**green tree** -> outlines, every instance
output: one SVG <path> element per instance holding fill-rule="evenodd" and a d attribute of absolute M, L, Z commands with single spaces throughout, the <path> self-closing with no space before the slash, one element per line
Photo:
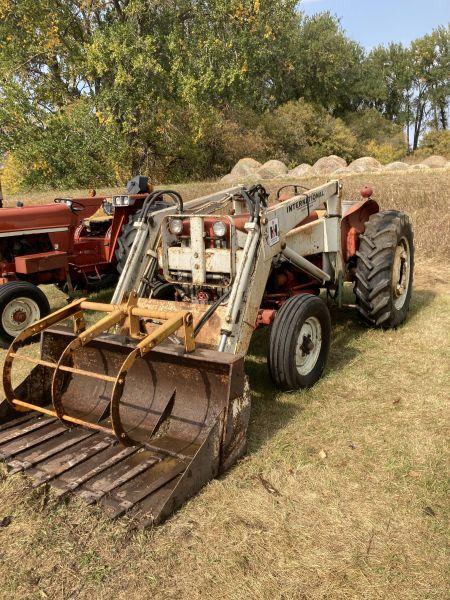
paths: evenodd
<path fill-rule="evenodd" d="M 291 101 L 279 107 L 272 112 L 265 115 L 263 122 L 264 132 L 272 147 L 271 156 L 281 159 L 293 166 L 303 162 L 312 163 L 324 156 L 332 154 L 338 154 L 347 160 L 351 160 L 356 157 L 357 147 L 357 138 L 345 125 L 341 119 L 332 117 L 323 107 L 316 106 L 301 99 L 297 101 Z"/>
<path fill-rule="evenodd" d="M 356 136 L 358 143 L 358 154 L 363 155 L 370 155 L 376 158 L 385 157 L 392 159 L 383 162 L 391 162 L 400 158 L 405 155 L 407 149 L 404 132 L 404 128 L 402 124 L 390 120 L 382 115 L 379 111 L 374 108 L 364 108 L 348 114 L 345 119 L 345 123 Z"/>
<path fill-rule="evenodd" d="M 372 50 L 367 58 L 367 67 L 373 83 L 372 94 L 369 104 L 374 107 L 386 118 L 403 124 L 409 120 L 410 97 L 413 79 L 410 50 L 401 44 L 391 43 L 387 47 L 379 46 Z"/>
<path fill-rule="evenodd" d="M 367 57 L 366 68 L 371 85 L 372 96 L 366 103 L 369 107 L 373 107 L 385 118 L 405 128 L 407 140 L 406 144 L 408 149 L 410 145 L 409 138 L 410 126 L 412 119 L 413 78 L 412 57 L 410 49 L 405 47 L 401 44 L 391 43 L 387 47 L 381 46 L 376 47 Z"/>
<path fill-rule="evenodd" d="M 440 155 L 444 156 L 450 160 L 450 130 L 446 129 L 446 130 L 441 129 L 439 130 L 431 130 L 424 134 L 420 142 L 419 152 L 425 151 L 429 155 Z"/>
<path fill-rule="evenodd" d="M 97 139 L 103 139 L 103 132 L 95 115 L 95 105 L 96 81 L 86 77 L 84 65 L 87 46 L 91 43 L 96 30 L 104 23 L 119 18 L 120 2 L 72 0 L 65 2 L 57 0 L 45 0 L 38 2 L 31 0 L 0 0 L 0 153 L 15 151 L 24 163 L 24 171 L 35 184 L 53 184 L 66 180 L 61 176 L 67 165 L 69 152 L 77 156 L 77 163 L 72 166 L 85 165 L 77 170 L 81 178 L 69 178 L 67 183 L 84 184 L 89 173 L 97 172 L 103 180 L 110 182 L 111 177 L 106 166 L 103 170 L 94 168 L 92 161 L 97 152 Z M 77 151 L 78 145 L 86 151 L 85 158 Z M 87 146 L 83 141 L 91 136 L 93 145 Z M 42 165 L 48 158 L 48 165 L 42 170 Z M 80 138 L 80 132 L 84 127 L 85 135 Z"/>
<path fill-rule="evenodd" d="M 341 116 L 347 111 L 356 109 L 361 103 L 366 93 L 363 65 L 364 61 L 364 50 L 359 44 L 347 38 L 338 21 L 327 12 L 304 18 L 299 31 L 298 52 L 298 68 L 297 97 L 303 97 L 307 100 L 319 104 L 335 115 Z"/>
<path fill-rule="evenodd" d="M 21 166 L 23 186 L 28 189 L 45 185 L 55 188 L 70 187 L 95 187 L 100 181 L 104 184 L 113 184 L 117 181 L 130 175 L 130 172 L 122 172 L 124 150 L 117 135 L 117 131 L 99 123 L 88 101 L 79 98 L 48 118 L 44 129 L 32 128 L 26 144 L 18 145 L 14 151 L 14 157 Z"/>
<path fill-rule="evenodd" d="M 447 113 L 450 88 L 449 78 L 450 68 L 450 28 L 439 27 L 430 34 L 416 40 L 411 43 L 413 79 L 415 91 L 412 103 L 415 117 L 414 124 L 413 149 L 417 149 L 423 131 L 429 116 L 434 114 L 434 127 L 446 129 L 448 125 Z"/>
<path fill-rule="evenodd" d="M 299 19 L 295 0 L 208 0 L 89 0 L 71 0 L 63 3 L 58 0 L 0 0 L 0 103 L 1 127 L 4 134 L 3 151 L 17 149 L 23 141 L 25 132 L 44 145 L 57 113 L 82 98 L 87 121 L 94 115 L 100 125 L 112 133 L 116 142 L 120 139 L 120 156 L 125 158 L 130 170 L 153 169 L 160 177 L 182 165 L 193 165 L 186 157 L 187 147 L 195 154 L 204 147 L 214 111 L 240 105 L 261 111 L 277 104 L 292 96 L 295 79 L 295 42 Z"/>
<path fill-rule="evenodd" d="M 28 185 L 78 185 L 118 182 L 141 170 L 160 180 L 215 176 L 226 170 L 240 155 L 252 153 L 262 158 L 273 152 L 289 161 L 315 160 L 319 153 L 336 153 L 351 158 L 369 144 L 384 144 L 384 152 L 397 152 L 398 129 L 414 121 L 414 148 L 427 126 L 446 130 L 448 110 L 448 29 L 441 28 L 413 43 L 410 49 L 397 44 L 377 48 L 367 56 L 361 46 L 347 38 L 338 20 L 328 13 L 304 18 L 294 0 L 19 0 L 0 0 L 0 155 L 9 154 L 8 165 L 17 165 Z M 386 119 L 394 126 L 389 133 Z"/>

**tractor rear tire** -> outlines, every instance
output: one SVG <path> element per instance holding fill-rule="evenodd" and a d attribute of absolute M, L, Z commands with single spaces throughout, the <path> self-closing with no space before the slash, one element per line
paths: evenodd
<path fill-rule="evenodd" d="M 272 380 L 277 387 L 283 390 L 312 387 L 320 378 L 324 370 L 329 352 L 331 333 L 331 321 L 329 311 L 324 301 L 318 297 L 310 294 L 301 294 L 291 298 L 285 302 L 277 314 L 271 330 L 269 345 L 268 360 L 269 372 Z"/>
<path fill-rule="evenodd" d="M 117 261 L 117 265 L 116 267 L 119 274 L 122 273 L 130 251 L 135 239 L 137 231 L 134 225 L 142 217 L 143 211 L 143 207 L 130 215 L 127 223 L 123 225 L 121 234 L 118 240 L 115 256 Z M 151 208 L 149 214 L 170 207 L 171 204 L 161 201 L 157 201 Z"/>
<path fill-rule="evenodd" d="M 360 245 L 357 255 L 356 282 L 355 287 L 356 305 L 363 322 L 368 326 L 386 328 L 394 328 L 400 325 L 406 318 L 409 308 L 412 290 L 414 263 L 414 247 L 413 230 L 408 216 L 401 212 L 392 210 L 372 214 L 365 226 L 365 232 L 360 237 Z"/>
<path fill-rule="evenodd" d="M 50 313 L 50 306 L 47 298 L 43 292 L 35 285 L 25 281 L 12 281 L 0 286 L 0 344 L 3 348 L 9 346 L 16 336 L 24 329 Z"/>

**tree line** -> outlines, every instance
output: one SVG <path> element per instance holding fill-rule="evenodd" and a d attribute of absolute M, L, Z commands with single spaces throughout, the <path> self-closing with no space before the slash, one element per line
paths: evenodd
<path fill-rule="evenodd" d="M 384 162 L 397 159 L 421 146 L 448 153 L 449 61 L 449 27 L 441 27 L 406 46 L 394 43 L 366 52 L 361 45 L 347 37 L 338 20 L 327 12 L 305 17 L 297 0 L 30 0 L 0 0 L 0 149 L 11 186 L 79 186 L 122 183 L 131 173 L 150 173 L 157 181 L 214 177 L 226 172 L 238 158 L 248 154 L 260 159 L 279 158 L 292 165 L 312 161 L 329 152 L 351 159 L 369 152 Z"/>

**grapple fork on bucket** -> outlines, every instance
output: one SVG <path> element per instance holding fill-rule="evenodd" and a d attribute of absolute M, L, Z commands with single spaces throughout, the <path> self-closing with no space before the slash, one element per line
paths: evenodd
<path fill-rule="evenodd" d="M 13 470 L 26 470 L 38 484 L 48 482 L 61 492 L 76 492 L 89 502 L 101 502 L 112 517 L 129 511 L 139 516 L 141 522 L 158 522 L 171 513 L 208 481 L 234 462 L 245 451 L 245 434 L 249 413 L 249 407 L 244 388 L 243 358 L 195 347 L 192 312 L 184 310 L 166 313 L 137 306 L 135 295 L 131 295 L 127 303 L 116 305 L 101 304 L 78 300 L 22 332 L 9 349 L 5 361 L 3 382 L 7 401 L 16 420 L 0 434 L 0 455 Z M 33 358 L 19 351 L 28 339 L 42 332 L 41 358 Z M 13 364 L 17 361 L 34 365 L 30 373 L 15 390 L 12 384 Z M 105 316 L 92 326 L 85 327 L 85 311 L 105 312 Z M 55 326 L 70 317 L 74 320 L 74 330 Z M 28 429 L 19 413 L 29 414 Z M 106 333 L 113 327 L 118 333 Z"/>

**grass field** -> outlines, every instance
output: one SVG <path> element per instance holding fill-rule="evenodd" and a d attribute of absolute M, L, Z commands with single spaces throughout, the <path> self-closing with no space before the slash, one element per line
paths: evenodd
<path fill-rule="evenodd" d="M 215 480 L 159 529 L 135 533 L 131 521 L 107 522 L 99 511 L 73 501 L 58 504 L 47 489 L 33 490 L 25 477 L 0 475 L 0 598 L 83 598 L 232 599 L 447 599 L 449 586 L 448 535 L 449 333 L 450 329 L 448 192 L 450 177 L 448 173 L 385 174 L 345 178 L 346 195 L 355 196 L 363 183 L 373 184 L 382 207 L 403 209 L 412 216 L 416 239 L 416 279 L 411 314 L 406 324 L 395 331 L 373 331 L 361 327 L 351 310 L 331 311 L 334 325 L 331 356 L 324 378 L 311 390 L 287 394 L 276 392 L 267 375 L 265 355 L 267 332 L 257 331 L 247 361 L 253 404 L 248 455 L 221 479 Z M 220 187 L 216 182 L 179 186 L 187 198 Z M 51 294 L 54 307 L 65 301 L 61 294 Z M 30 199 L 36 203 L 49 198 L 41 194 Z M 307 179 L 307 186 L 321 182 Z"/>

